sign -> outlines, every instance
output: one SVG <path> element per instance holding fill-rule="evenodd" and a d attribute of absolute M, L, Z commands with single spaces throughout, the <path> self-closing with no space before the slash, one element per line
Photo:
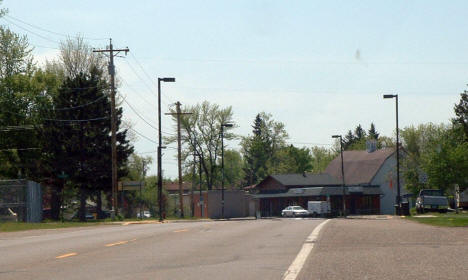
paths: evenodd
<path fill-rule="evenodd" d="M 127 181 L 125 182 L 119 182 L 118 185 L 118 191 L 132 191 L 139 190 L 144 187 L 144 182 L 138 181 Z"/>

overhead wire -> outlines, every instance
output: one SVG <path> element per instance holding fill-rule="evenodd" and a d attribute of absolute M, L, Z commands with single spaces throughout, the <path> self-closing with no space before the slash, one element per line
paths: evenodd
<path fill-rule="evenodd" d="M 26 28 L 4 17 L 0 18 L 7 22 L 23 30 L 39 37 L 45 40 L 58 44 L 60 44 L 60 43 L 54 40 L 37 33 Z"/>
<path fill-rule="evenodd" d="M 107 40 L 110 38 L 96 38 L 84 36 L 73 36 L 66 34 L 53 31 L 49 30 L 33 24 L 27 22 L 18 18 L 12 16 L 8 14 L 6 14 L 5 17 L 7 17 L 11 19 L 22 23 L 31 27 L 48 33 L 65 37 L 69 37 L 82 38 L 88 40 Z"/>
<path fill-rule="evenodd" d="M 154 85 L 152 86 L 157 86 L 151 77 L 147 72 L 139 61 L 133 53 L 130 53 L 130 55 L 135 61 L 142 71 L 146 76 L 148 79 Z M 175 101 L 171 98 L 162 93 L 162 95 L 166 97 L 171 103 L 175 103 Z"/>

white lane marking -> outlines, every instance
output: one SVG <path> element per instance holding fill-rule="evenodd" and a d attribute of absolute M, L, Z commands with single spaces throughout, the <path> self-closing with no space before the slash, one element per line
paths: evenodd
<path fill-rule="evenodd" d="M 307 238 L 301 249 L 293 262 L 288 269 L 284 274 L 282 280 L 295 280 L 299 274 L 308 256 L 312 250 L 314 246 L 314 242 L 315 242 L 319 234 L 321 229 L 323 228 L 326 223 L 331 220 L 329 218 L 318 225 Z"/>

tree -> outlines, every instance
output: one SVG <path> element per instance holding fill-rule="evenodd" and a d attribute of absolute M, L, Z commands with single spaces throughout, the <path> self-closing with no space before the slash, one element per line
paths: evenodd
<path fill-rule="evenodd" d="M 1 129 L 0 135 L 0 176 L 9 177 L 23 177 L 32 178 L 31 172 L 36 166 L 39 152 L 36 132 L 33 128 L 37 125 L 37 108 L 47 100 L 42 83 L 37 83 L 31 48 L 26 37 L 17 35 L 6 27 L 0 26 L 0 126 L 13 128 L 15 129 Z M 0 10 L 0 14 L 6 11 Z"/>
<path fill-rule="evenodd" d="M 355 136 L 351 130 L 349 130 L 347 134 L 345 136 L 343 140 L 343 148 L 344 150 L 348 150 L 348 148 L 356 142 Z"/>
<path fill-rule="evenodd" d="M 377 132 L 375 127 L 374 123 L 371 123 L 370 129 L 368 131 L 368 137 L 369 139 L 373 139 L 378 140 L 380 134 Z"/>
<path fill-rule="evenodd" d="M 336 157 L 337 153 L 332 150 L 321 147 L 316 146 L 311 149 L 312 161 L 312 172 L 317 174 L 320 173 L 324 172 L 329 163 Z"/>
<path fill-rule="evenodd" d="M 355 138 L 358 142 L 359 141 L 366 138 L 366 133 L 365 131 L 360 124 L 355 128 L 355 130 L 354 135 L 355 133 Z"/>
<path fill-rule="evenodd" d="M 225 178 L 225 182 L 228 187 L 229 185 L 231 189 L 238 189 L 242 187 L 243 180 L 245 175 L 243 168 L 243 160 L 241 154 L 235 150 L 230 149 L 224 151 L 224 160 Z M 221 178 L 218 179 L 221 180 Z"/>
<path fill-rule="evenodd" d="M 272 160 L 268 162 L 268 174 L 283 173 L 300 173 L 311 172 L 313 168 L 312 163 L 312 157 L 308 148 L 299 148 L 289 145 L 281 148 L 276 152 L 274 164 Z"/>
<path fill-rule="evenodd" d="M 278 158 L 280 150 L 286 146 L 286 140 L 288 136 L 283 123 L 274 121 L 271 115 L 261 111 L 255 118 L 253 128 L 253 136 L 244 137 L 241 142 L 241 152 L 243 156 L 245 164 L 244 170 L 245 174 L 245 181 L 247 185 L 256 184 L 268 175 L 276 172 L 282 169 L 278 166 L 282 164 Z"/>
<path fill-rule="evenodd" d="M 44 150 L 48 157 L 47 163 L 50 168 L 52 178 L 63 172 L 69 175 L 69 180 L 78 187 L 80 204 L 79 213 L 79 218 L 85 221 L 85 212 L 86 200 L 90 195 L 94 195 L 97 201 L 98 215 L 102 217 L 101 208 L 101 191 L 109 191 L 111 186 L 110 131 L 109 117 L 110 113 L 110 103 L 107 82 L 103 79 L 101 71 L 95 68 L 89 73 L 82 73 L 73 77 L 67 77 L 61 86 L 58 93 L 53 100 L 54 110 L 50 112 L 50 117 L 44 120 Z M 133 149 L 126 139 L 126 130 L 118 130 L 117 139 L 118 177 L 127 175 L 126 162 Z M 117 109 L 117 128 L 119 128 L 122 115 L 122 108 Z"/>
<path fill-rule="evenodd" d="M 465 139 L 468 139 L 468 91 L 463 91 L 465 92 L 461 94 L 461 97 L 459 103 L 455 105 L 454 109 L 456 117 L 452 120 L 453 123 L 457 123 L 462 126 L 463 129 L 465 134 Z"/>
<path fill-rule="evenodd" d="M 205 176 L 207 187 L 210 191 L 218 182 L 220 168 L 218 163 L 221 155 L 221 124 L 230 123 L 235 125 L 232 116 L 232 107 L 220 108 L 219 105 L 204 101 L 203 103 L 192 106 L 185 107 L 182 111 L 193 113 L 190 115 L 185 115 L 181 117 L 181 128 L 183 131 L 182 142 L 185 147 L 183 151 L 183 160 L 190 159 L 195 151 L 201 158 L 202 166 L 202 170 Z M 226 142 L 235 138 L 234 134 L 229 131 L 234 127 L 224 127 L 224 143 L 226 148 Z M 165 140 L 170 143 L 177 142 L 177 136 L 171 137 L 165 137 Z M 173 115 L 175 121 L 177 116 Z M 175 113 L 173 109 L 170 110 Z"/>

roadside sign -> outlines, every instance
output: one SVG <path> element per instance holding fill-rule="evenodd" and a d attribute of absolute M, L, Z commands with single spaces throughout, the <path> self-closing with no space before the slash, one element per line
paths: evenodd
<path fill-rule="evenodd" d="M 119 182 L 118 185 L 118 191 L 132 191 L 139 190 L 144 187 L 144 182 L 140 181 L 127 181 L 125 182 Z"/>

